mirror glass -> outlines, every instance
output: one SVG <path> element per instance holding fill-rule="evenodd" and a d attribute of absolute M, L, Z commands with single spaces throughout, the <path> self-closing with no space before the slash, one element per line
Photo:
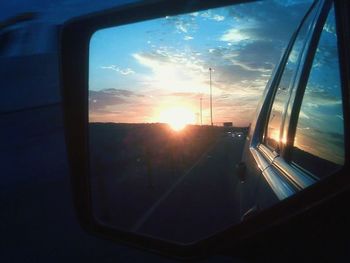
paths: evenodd
<path fill-rule="evenodd" d="M 93 210 L 96 219 L 115 228 L 180 243 L 194 242 L 239 223 L 244 212 L 241 208 L 242 194 L 241 184 L 234 168 L 241 160 L 249 126 L 254 117 L 256 107 L 274 68 L 289 41 L 291 35 L 310 5 L 309 1 L 303 2 L 267 1 L 218 8 L 174 16 L 167 16 L 156 19 L 99 30 L 94 33 L 90 41 L 89 66 L 89 118 L 90 174 Z"/>

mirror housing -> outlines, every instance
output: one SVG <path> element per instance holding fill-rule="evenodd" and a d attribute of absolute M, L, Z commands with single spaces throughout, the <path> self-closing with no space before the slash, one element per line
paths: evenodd
<path fill-rule="evenodd" d="M 89 233 L 141 248 L 157 252 L 169 256 L 180 258 L 196 258 L 206 256 L 226 250 L 239 254 L 243 253 L 247 243 L 261 239 L 261 232 L 268 236 L 278 236 L 277 231 L 273 226 L 279 225 L 287 229 L 289 224 L 295 224 L 294 218 L 301 218 L 315 208 L 322 211 L 322 207 L 327 207 L 327 202 L 339 194 L 349 196 L 349 178 L 343 174 L 330 177 L 287 199 L 273 207 L 263 210 L 259 214 L 245 219 L 242 223 L 195 243 L 187 244 L 179 244 L 112 228 L 96 220 L 92 211 L 89 172 L 88 107 L 88 77 L 89 55 L 89 41 L 92 34 L 98 29 L 141 21 L 168 15 L 194 11 L 236 3 L 241 3 L 246 1 L 219 0 L 219 1 L 204 0 L 190 1 L 180 0 L 178 1 L 148 1 L 124 6 L 71 20 L 64 24 L 61 31 L 60 66 L 66 139 L 69 162 L 71 170 L 71 181 L 76 212 L 80 225 Z M 245 181 L 246 166 L 242 163 L 237 166 L 237 171 L 241 181 Z M 304 219 L 304 227 L 309 225 L 316 217 Z M 349 54 L 345 54 L 346 60 Z M 347 162 L 345 170 L 348 165 L 348 155 Z"/>

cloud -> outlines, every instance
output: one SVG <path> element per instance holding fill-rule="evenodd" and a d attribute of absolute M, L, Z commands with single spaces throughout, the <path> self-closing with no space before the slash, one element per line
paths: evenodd
<path fill-rule="evenodd" d="M 246 34 L 240 30 L 235 28 L 232 28 L 228 30 L 220 37 L 221 42 L 222 41 L 233 42 L 237 42 L 245 40 L 252 40 L 248 34 Z"/>
<path fill-rule="evenodd" d="M 184 40 L 188 41 L 186 40 L 190 40 L 195 39 L 191 36 L 186 36 L 185 35 Z"/>
<path fill-rule="evenodd" d="M 185 34 L 194 33 L 198 27 L 195 21 L 195 17 L 193 16 L 186 15 L 183 15 L 179 16 L 174 16 L 166 17 L 166 23 L 169 25 L 174 26 L 175 30 L 175 32 L 182 34 Z"/>
<path fill-rule="evenodd" d="M 158 98 L 158 103 L 165 105 L 173 103 L 180 103 L 188 105 L 199 105 L 199 98 L 203 97 L 203 111 L 209 110 L 208 98 L 209 90 L 209 75 L 208 66 L 205 62 L 206 59 L 200 58 L 204 55 L 200 52 L 175 52 L 175 50 L 164 49 L 149 52 L 137 53 L 133 55 L 137 62 L 151 70 L 152 74 L 148 74 L 144 77 L 154 91 L 150 92 Z M 210 58 L 215 65 L 212 73 L 213 91 L 213 100 L 215 103 L 215 119 L 219 121 L 233 121 L 239 125 L 248 125 L 250 120 L 246 118 L 253 115 L 257 104 L 268 79 L 269 75 L 258 70 L 248 70 L 238 65 L 234 64 L 224 56 L 225 52 L 215 51 L 211 53 L 207 52 L 214 57 Z M 195 106 L 194 111 L 198 111 L 197 106 Z"/>
<path fill-rule="evenodd" d="M 188 15 L 172 16 L 167 16 L 166 19 L 168 23 L 172 23 L 175 26 L 176 32 L 184 34 L 195 33 L 198 29 L 198 19 L 206 20 L 210 20 L 218 22 L 222 22 L 226 19 L 224 15 L 214 13 L 212 10 L 207 10 L 209 11 L 195 12 Z"/>
<path fill-rule="evenodd" d="M 328 23 L 324 26 L 324 30 L 329 33 L 332 34 L 336 35 L 336 31 L 335 22 L 334 24 L 330 23 Z"/>
<path fill-rule="evenodd" d="M 331 94 L 327 91 L 321 88 L 308 86 L 306 89 L 305 94 L 305 104 L 311 108 L 320 107 L 341 105 L 342 103 L 341 97 Z"/>
<path fill-rule="evenodd" d="M 315 155 L 340 164 L 343 162 L 344 154 L 344 131 L 342 115 L 342 104 L 340 95 L 335 94 L 339 87 L 333 87 L 329 90 L 319 86 L 308 85 L 305 92 L 299 116 L 296 146 Z M 303 131 L 308 128 L 307 132 Z"/>
<path fill-rule="evenodd" d="M 196 90 L 203 86 L 204 77 L 204 72 L 208 73 L 208 69 L 201 58 L 201 53 L 188 50 L 183 50 L 179 52 L 173 49 L 163 48 L 147 52 L 134 53 L 133 56 L 139 64 L 151 70 L 152 73 L 144 76 L 144 80 L 152 83 L 153 88 L 165 89 L 169 90 L 180 91 Z"/>
<path fill-rule="evenodd" d="M 98 91 L 89 90 L 89 122 L 94 122 L 152 122 L 153 113 L 152 109 L 155 104 L 155 98 L 145 93 L 134 92 L 129 90 L 109 88 L 111 89 L 105 89 Z"/>
<path fill-rule="evenodd" d="M 309 120 L 310 118 L 302 109 L 299 114 L 299 117 L 305 119 Z"/>
<path fill-rule="evenodd" d="M 290 2 L 287 9 L 285 3 L 281 1 L 257 2 L 253 4 L 247 4 L 237 5 L 229 8 L 227 17 L 233 19 L 236 23 L 230 28 L 223 32 L 219 38 L 220 41 L 225 42 L 232 46 L 228 48 L 222 48 L 216 49 L 216 54 L 219 52 L 234 64 L 239 66 L 248 71 L 260 71 L 261 73 L 270 74 L 282 53 L 282 49 L 286 46 L 293 32 L 296 28 L 307 9 L 310 5 L 310 1 L 305 1 L 301 3 L 296 3 Z"/>
<path fill-rule="evenodd" d="M 211 18 L 214 20 L 219 22 L 225 20 L 225 17 L 220 15 L 215 15 Z"/>
<path fill-rule="evenodd" d="M 213 99 L 215 102 L 215 116 L 218 121 L 230 120 L 240 125 L 248 125 L 250 120 L 245 117 L 254 115 L 256 106 L 268 80 L 273 64 L 265 62 L 261 64 L 257 62 L 253 62 L 242 65 L 239 63 L 240 53 L 228 48 L 218 48 L 200 52 L 184 51 L 185 50 L 178 51 L 174 49 L 163 48 L 154 51 L 132 54 L 137 62 L 150 69 L 153 74 L 148 74 L 144 77 L 148 80 L 150 86 L 159 90 L 153 93 L 163 98 L 169 97 L 168 102 L 173 101 L 191 103 L 197 105 L 201 95 L 203 98 L 203 110 L 208 109 L 209 77 L 208 65 L 206 61 L 211 61 L 214 69 L 212 73 L 213 91 Z M 251 55 L 251 56 L 258 60 L 270 56 L 269 52 L 262 52 L 260 49 Z M 250 49 L 254 50 L 254 47 L 247 46 L 241 48 Z M 277 60 L 276 56 L 272 56 L 271 61 L 274 57 Z"/>
<path fill-rule="evenodd" d="M 212 20 L 219 22 L 223 21 L 224 19 L 225 21 L 225 17 L 223 15 L 215 14 L 214 14 L 212 10 L 207 10 L 209 11 L 202 12 L 200 13 L 200 17 L 207 19 Z"/>
<path fill-rule="evenodd" d="M 116 96 L 107 92 L 103 91 L 97 91 L 89 90 L 89 110 L 95 112 L 106 109 L 106 107 L 110 105 L 114 105 L 126 103 L 126 99 L 119 97 L 121 96 Z"/>
<path fill-rule="evenodd" d="M 233 18 L 237 22 L 239 33 L 245 36 L 249 36 L 249 39 L 271 41 L 275 41 L 279 44 L 289 39 L 291 34 L 296 28 L 312 1 L 305 0 L 298 3 L 290 2 L 287 9 L 283 1 L 274 1 L 258 2 L 255 4 L 243 4 L 234 6 L 229 9 L 229 16 Z"/>
<path fill-rule="evenodd" d="M 144 96 L 140 94 L 138 94 L 129 90 L 121 89 L 110 88 L 108 89 L 104 89 L 99 92 L 103 92 L 101 93 L 115 96 L 131 97 L 134 96 Z"/>
<path fill-rule="evenodd" d="M 123 75 L 125 75 L 134 74 L 135 72 L 129 68 L 127 68 L 123 70 L 121 69 L 119 72 Z"/>
<path fill-rule="evenodd" d="M 311 126 L 307 126 L 303 125 L 297 129 L 296 138 L 294 143 L 295 147 L 299 148 L 312 154 L 316 156 L 330 161 L 336 163 L 340 165 L 344 165 L 344 134 L 339 132 L 331 131 L 324 131 L 324 129 L 319 129 L 315 127 Z"/>
<path fill-rule="evenodd" d="M 259 78 L 264 78 L 269 77 L 272 71 L 279 59 L 282 53 L 281 48 L 275 46 L 273 42 L 269 42 L 261 40 L 254 41 L 250 41 L 244 45 L 238 46 L 219 47 L 214 49 L 209 49 L 209 58 L 212 60 L 223 59 L 226 65 L 233 65 L 241 68 L 238 70 L 242 75 L 247 76 L 247 74 L 251 74 L 251 78 L 247 78 L 247 80 Z M 245 71 L 251 71 L 251 73 L 243 72 Z"/>
<path fill-rule="evenodd" d="M 130 98 L 133 97 L 143 97 L 143 95 L 142 94 L 138 94 L 128 90 L 109 88 L 111 89 L 104 89 L 99 91 L 89 90 L 89 110 L 95 112 L 105 112 L 108 107 L 118 105 L 130 103 Z"/>
<path fill-rule="evenodd" d="M 178 31 L 179 30 L 180 32 L 187 33 L 188 33 L 188 26 L 180 20 L 175 24 L 175 25 Z"/>
<path fill-rule="evenodd" d="M 106 69 L 115 71 L 123 75 L 127 75 L 134 74 L 136 73 L 131 69 L 129 68 L 121 69 L 115 65 L 111 65 L 107 66 L 102 66 L 99 68 L 103 69 Z"/>

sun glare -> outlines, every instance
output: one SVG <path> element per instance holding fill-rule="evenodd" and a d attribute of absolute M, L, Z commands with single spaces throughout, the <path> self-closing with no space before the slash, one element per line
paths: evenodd
<path fill-rule="evenodd" d="M 186 108 L 182 108 L 178 107 L 180 108 L 171 108 L 163 110 L 160 114 L 160 122 L 167 123 L 173 130 L 178 131 L 182 130 L 184 128 L 189 124 L 194 124 L 195 122 L 195 118 L 194 113 L 190 110 Z"/>

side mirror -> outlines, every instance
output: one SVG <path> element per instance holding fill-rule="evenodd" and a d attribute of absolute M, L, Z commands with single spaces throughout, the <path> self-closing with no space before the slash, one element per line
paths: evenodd
<path fill-rule="evenodd" d="M 221 123 L 229 123 L 232 131 L 242 131 L 225 120 L 233 116 L 224 114 L 216 123 L 225 106 L 232 107 L 231 101 L 220 104 L 220 100 L 227 95 L 218 95 L 223 89 L 222 82 L 227 77 L 231 86 L 232 69 L 242 68 L 252 74 L 251 66 L 233 65 L 217 60 L 217 69 L 210 64 L 218 54 L 232 63 L 238 47 L 232 47 L 232 42 L 246 37 L 232 30 L 230 22 L 218 24 L 227 18 L 222 14 L 232 14 L 232 6 L 243 1 L 218 0 L 172 1 L 155 0 L 132 4 L 68 21 L 62 28 L 60 52 L 63 102 L 67 146 L 70 165 L 73 196 L 78 219 L 82 227 L 92 234 L 178 258 L 197 258 L 220 252 L 224 248 L 239 254 L 240 248 L 254 239 L 256 235 L 276 224 L 288 223 L 292 215 L 301 214 L 322 198 L 328 185 L 321 183 L 286 199 L 271 207 L 255 208 L 242 216 L 242 200 L 252 203 L 256 200 L 257 186 L 247 184 L 247 163 L 240 162 L 245 140 L 244 133 L 240 132 L 237 138 L 227 133 Z M 223 47 L 210 37 L 217 36 L 218 28 L 226 35 L 221 39 L 232 39 Z M 278 174 L 266 165 L 263 175 L 254 179 L 263 178 L 267 172 L 273 180 Z M 175 28 L 175 32 L 160 28 L 170 24 Z M 198 40 L 188 33 L 198 33 Z M 268 163 L 262 156 L 260 161 Z M 197 44 L 201 50 L 194 50 Z M 201 19 L 200 24 L 196 23 L 196 19 Z M 164 43 L 175 45 L 167 47 Z M 266 185 L 274 183 L 269 180 Z"/>

